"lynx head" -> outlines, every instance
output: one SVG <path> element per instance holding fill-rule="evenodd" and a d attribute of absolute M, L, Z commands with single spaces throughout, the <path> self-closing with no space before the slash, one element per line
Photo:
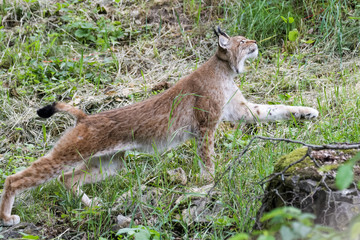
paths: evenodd
<path fill-rule="evenodd" d="M 230 67 L 234 72 L 238 74 L 243 72 L 245 60 L 248 58 L 253 58 L 257 57 L 258 53 L 258 48 L 255 40 L 249 40 L 242 36 L 238 36 L 232 37 L 229 36 L 218 27 L 217 30 L 214 27 L 214 31 L 218 38 L 218 43 L 219 47 L 217 55 L 221 60 L 228 62 Z"/>

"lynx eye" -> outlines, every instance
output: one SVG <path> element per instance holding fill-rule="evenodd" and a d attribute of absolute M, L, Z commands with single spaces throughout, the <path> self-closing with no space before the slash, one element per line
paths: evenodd
<path fill-rule="evenodd" d="M 241 40 L 240 43 L 241 44 L 245 43 L 245 40 Z"/>

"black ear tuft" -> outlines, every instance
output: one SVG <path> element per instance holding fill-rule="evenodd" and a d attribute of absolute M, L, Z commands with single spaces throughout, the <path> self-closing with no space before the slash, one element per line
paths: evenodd
<path fill-rule="evenodd" d="M 218 32 L 217 30 L 218 34 L 219 34 L 226 37 L 226 38 L 230 38 L 229 35 L 228 35 L 220 29 L 219 25 L 218 27 Z"/>
<path fill-rule="evenodd" d="M 219 37 L 219 33 L 217 31 L 215 26 L 213 29 L 213 30 L 216 36 Z"/>
<path fill-rule="evenodd" d="M 56 107 L 55 109 L 56 102 L 53 102 L 55 103 L 46 106 L 42 108 L 37 110 L 37 112 L 38 116 L 39 116 L 43 118 L 47 118 L 51 117 L 55 112 L 56 114 Z"/>

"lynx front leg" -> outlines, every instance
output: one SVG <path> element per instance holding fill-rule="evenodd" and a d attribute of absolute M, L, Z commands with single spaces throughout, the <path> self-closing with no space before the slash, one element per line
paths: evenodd
<path fill-rule="evenodd" d="M 105 179 L 106 177 L 114 175 L 123 167 L 122 160 L 124 156 L 124 151 L 114 156 L 105 156 L 93 158 L 84 163 L 77 167 L 74 171 L 70 171 L 62 175 L 60 175 L 58 179 L 68 190 L 72 190 L 73 194 L 77 196 L 81 196 L 81 201 L 88 207 L 97 203 L 91 200 L 80 188 L 83 184 L 94 183 Z"/>
<path fill-rule="evenodd" d="M 200 171 L 201 177 L 209 180 L 213 179 L 215 171 L 215 166 L 213 161 L 214 151 L 214 135 L 218 124 L 221 117 L 221 107 L 216 100 L 216 97 L 211 99 L 206 97 L 201 97 L 197 99 L 195 115 L 197 123 L 197 127 L 196 138 L 198 146 L 197 145 L 198 154 L 201 159 L 199 163 L 200 167 Z"/>
<path fill-rule="evenodd" d="M 305 120 L 316 118 L 319 114 L 317 110 L 309 107 L 296 106 L 278 105 L 263 105 L 257 104 L 249 103 L 244 107 L 246 107 L 244 117 L 245 122 L 255 122 L 257 121 L 264 122 L 280 120 L 290 120 L 294 118 L 297 119 L 307 119 Z"/>
<path fill-rule="evenodd" d="M 199 161 L 200 171 L 201 176 L 207 178 L 212 178 L 215 172 L 215 166 L 212 158 L 214 155 L 214 131 L 205 128 L 200 130 L 200 135 L 197 139 L 198 149 L 198 154 L 201 160 Z"/>
<path fill-rule="evenodd" d="M 275 105 L 265 105 L 249 103 L 241 102 L 237 104 L 226 105 L 222 118 L 223 121 L 231 121 L 235 122 L 240 121 L 244 121 L 248 123 L 257 122 L 268 122 L 280 120 L 302 119 L 311 119 L 316 118 L 319 114 L 317 110 L 312 108 L 299 106 Z"/>
<path fill-rule="evenodd" d="M 268 105 L 256 104 L 248 102 L 246 100 L 238 89 L 227 102 L 223 107 L 222 118 L 223 121 L 231 121 L 236 122 L 241 120 L 249 123 L 254 122 L 267 122 L 279 120 L 290 120 L 294 118 L 297 119 L 311 119 L 316 118 L 319 114 L 317 110 L 312 108 L 299 106 L 275 105 Z"/>

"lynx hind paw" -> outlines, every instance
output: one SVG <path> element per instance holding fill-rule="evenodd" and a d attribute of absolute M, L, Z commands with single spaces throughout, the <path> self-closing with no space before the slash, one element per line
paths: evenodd
<path fill-rule="evenodd" d="M 20 223 L 20 217 L 17 215 L 11 215 L 10 217 L 5 220 L 4 218 L 3 221 L 3 226 L 12 226 L 17 224 Z"/>
<path fill-rule="evenodd" d="M 88 207 L 101 207 L 103 204 L 102 200 L 100 199 L 102 198 L 94 197 L 92 199 L 88 199 L 91 201 L 88 201 L 85 205 Z"/>

